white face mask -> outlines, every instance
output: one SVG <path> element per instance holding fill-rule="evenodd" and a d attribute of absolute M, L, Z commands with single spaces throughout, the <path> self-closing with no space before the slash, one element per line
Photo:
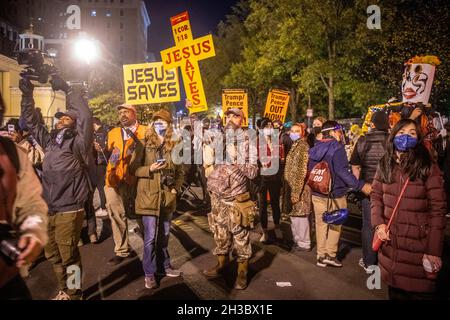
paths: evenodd
<path fill-rule="evenodd" d="M 273 133 L 273 128 L 264 128 L 263 131 L 264 136 L 271 136 Z"/>

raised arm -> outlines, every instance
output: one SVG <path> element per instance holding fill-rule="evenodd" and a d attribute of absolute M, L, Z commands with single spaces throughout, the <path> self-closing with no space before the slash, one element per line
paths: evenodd
<path fill-rule="evenodd" d="M 22 92 L 21 107 L 21 115 L 24 119 L 27 127 L 32 135 L 44 150 L 51 141 L 51 137 L 44 124 L 40 123 L 37 117 L 35 107 L 35 103 L 33 97 L 34 86 L 29 79 L 25 78 L 21 78 L 19 82 L 19 88 Z"/>

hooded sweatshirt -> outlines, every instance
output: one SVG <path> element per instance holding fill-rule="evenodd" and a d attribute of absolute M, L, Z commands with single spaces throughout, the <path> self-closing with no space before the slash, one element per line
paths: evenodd
<path fill-rule="evenodd" d="M 315 146 L 309 149 L 309 154 L 308 171 L 310 172 L 316 164 L 324 160 L 328 163 L 331 172 L 332 180 L 332 186 L 331 190 L 333 198 L 339 198 L 344 196 L 351 189 L 355 191 L 359 191 L 364 187 L 364 182 L 357 179 L 350 171 L 349 163 L 346 154 L 344 146 L 334 139 L 324 139 L 316 142 Z M 327 197 L 327 195 L 315 192 L 311 194 L 322 197 Z"/>

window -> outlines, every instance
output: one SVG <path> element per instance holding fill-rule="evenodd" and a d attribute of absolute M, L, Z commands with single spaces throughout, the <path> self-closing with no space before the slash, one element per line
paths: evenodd
<path fill-rule="evenodd" d="M 111 9 L 106 9 L 106 15 L 107 17 L 111 17 L 112 16 Z"/>
<path fill-rule="evenodd" d="M 91 10 L 91 14 L 90 12 L 91 17 L 96 17 L 97 13 L 97 11 L 95 10 Z"/>
<path fill-rule="evenodd" d="M 120 16 L 124 16 L 124 12 L 123 9 L 120 9 Z"/>

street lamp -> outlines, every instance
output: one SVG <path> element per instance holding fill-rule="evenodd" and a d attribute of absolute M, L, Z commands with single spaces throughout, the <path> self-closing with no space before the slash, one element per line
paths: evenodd
<path fill-rule="evenodd" d="M 88 39 L 83 38 L 76 40 L 74 43 L 74 54 L 77 59 L 82 60 L 89 64 L 93 61 L 98 57 L 98 48 L 96 42 L 96 41 Z"/>

